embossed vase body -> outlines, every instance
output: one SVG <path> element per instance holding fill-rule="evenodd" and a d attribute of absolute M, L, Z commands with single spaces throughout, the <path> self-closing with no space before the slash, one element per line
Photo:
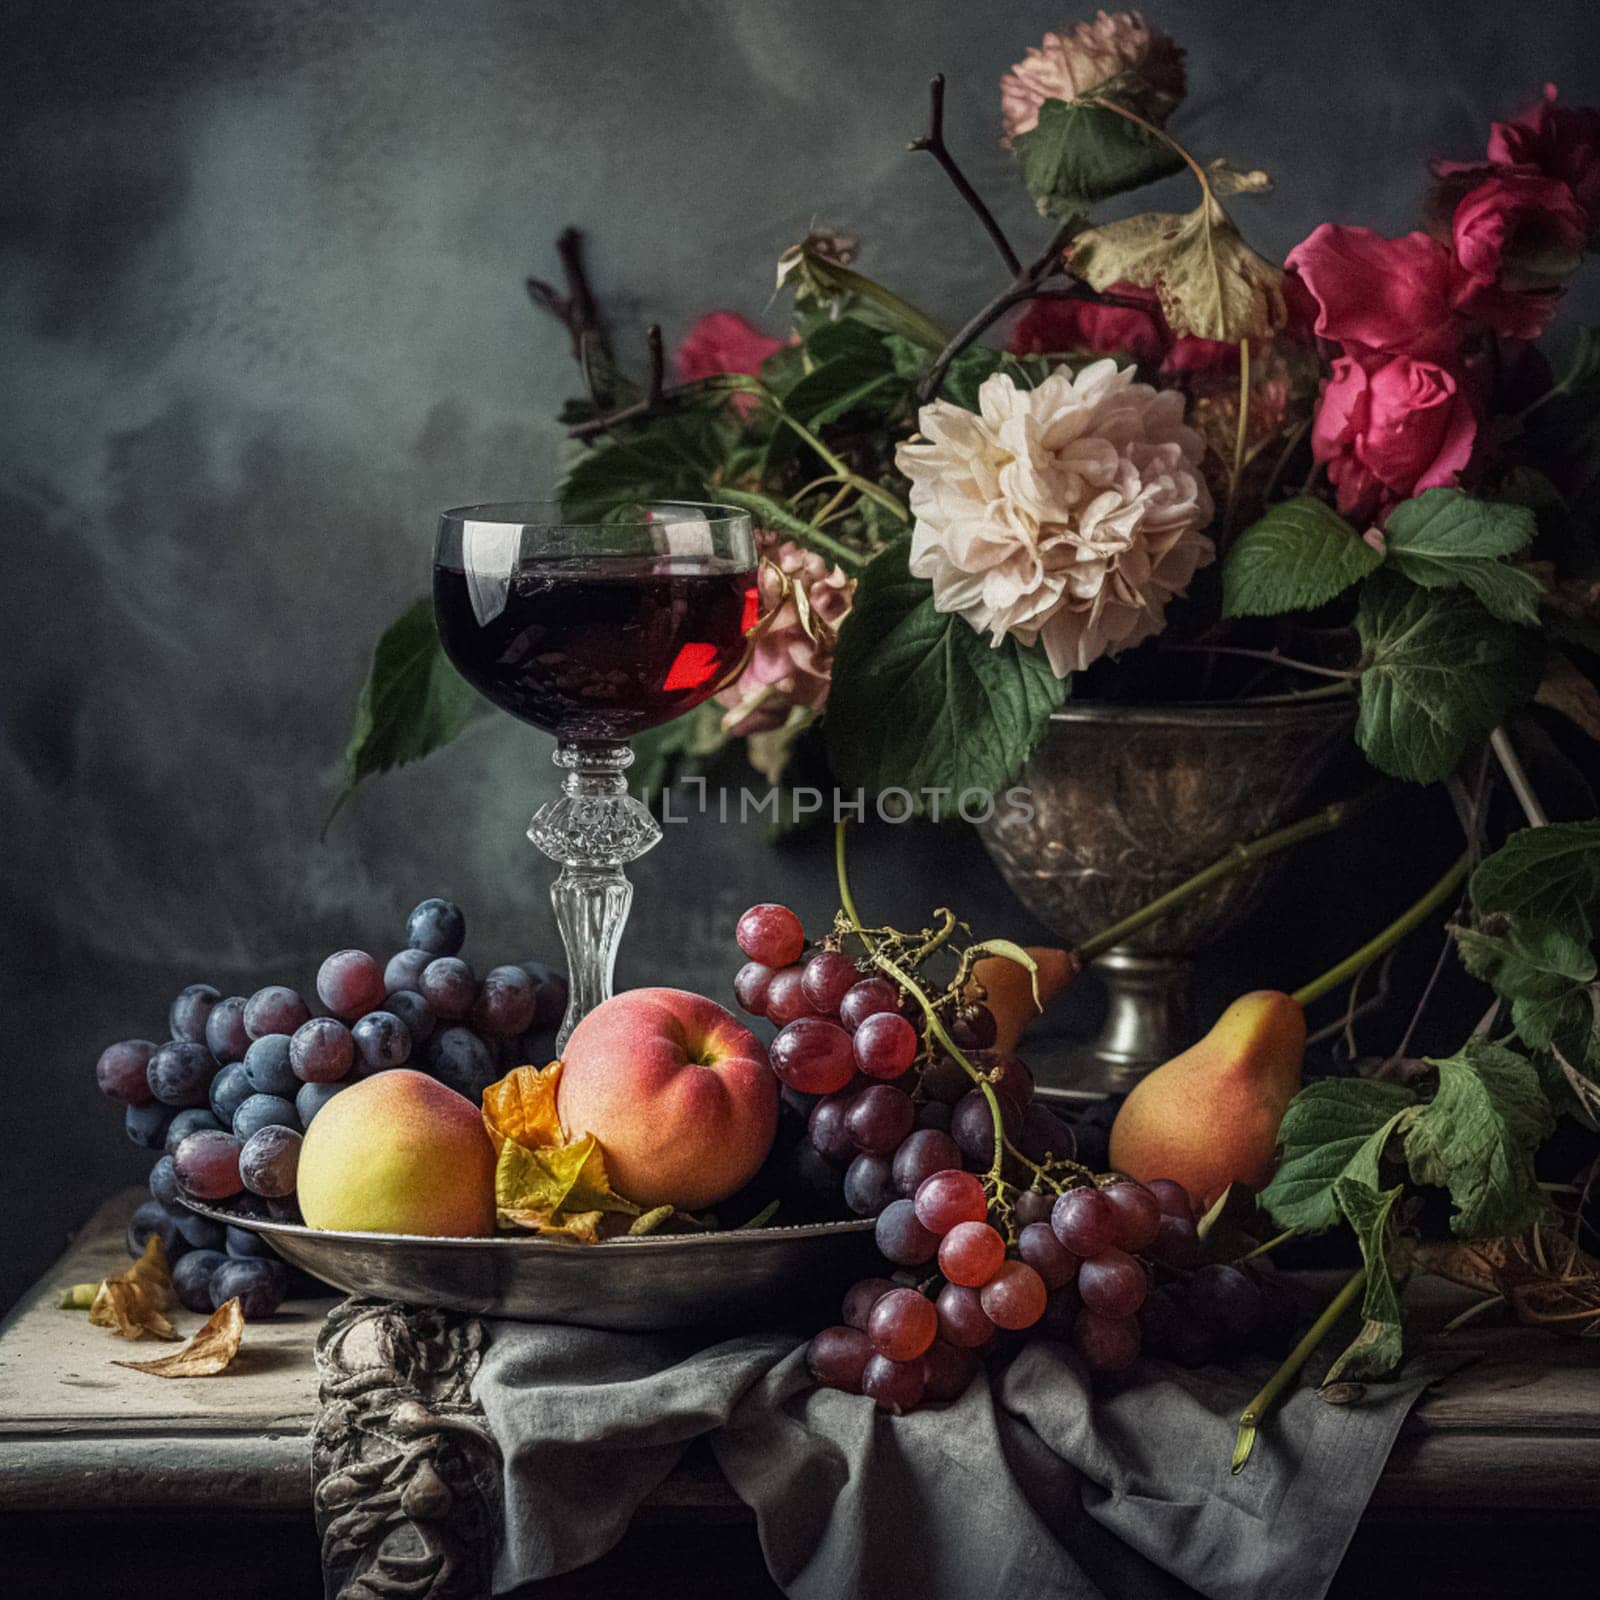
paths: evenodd
<path fill-rule="evenodd" d="M 1150 902 L 1219 858 L 1227 849 L 1295 820 L 1310 789 L 1345 745 L 1354 711 L 1348 700 L 1307 699 L 1188 706 L 1076 705 L 1054 712 L 1049 730 L 1016 782 L 1031 791 L 1033 814 L 1001 806 L 978 830 L 1009 885 L 1033 914 L 1071 946 Z M 1124 1090 L 1146 1072 L 1194 1042 L 1187 996 L 1194 956 L 1249 912 L 1276 862 L 1229 876 L 1096 960 L 1092 969 L 1107 984 L 1110 1005 L 1102 1032 L 1048 1088 Z"/>

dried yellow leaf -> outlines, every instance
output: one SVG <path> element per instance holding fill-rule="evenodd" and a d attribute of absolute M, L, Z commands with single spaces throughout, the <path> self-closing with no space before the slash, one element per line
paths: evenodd
<path fill-rule="evenodd" d="M 502 1144 L 496 1170 L 496 1202 L 499 1225 L 594 1243 L 602 1217 L 607 1211 L 636 1215 L 639 1207 L 612 1192 L 600 1144 L 591 1133 L 568 1145 L 531 1149 L 509 1139 Z"/>
<path fill-rule="evenodd" d="M 245 1322 L 239 1300 L 235 1297 L 224 1304 L 178 1349 L 162 1357 L 147 1361 L 119 1361 L 114 1364 L 165 1378 L 205 1377 L 216 1375 L 227 1368 L 240 1348 Z"/>
<path fill-rule="evenodd" d="M 482 1114 L 486 1129 L 498 1153 L 509 1139 L 530 1149 L 561 1145 L 565 1138 L 556 1108 L 556 1095 L 563 1064 L 556 1060 L 545 1067 L 521 1066 L 484 1090 L 482 1098 Z"/>
<path fill-rule="evenodd" d="M 149 1335 L 175 1341 L 179 1336 L 163 1313 L 172 1301 L 171 1275 L 159 1236 L 153 1233 L 147 1241 L 144 1254 L 122 1273 L 109 1278 L 101 1283 L 89 1307 L 89 1323 L 110 1328 L 122 1337 L 133 1340 Z"/>

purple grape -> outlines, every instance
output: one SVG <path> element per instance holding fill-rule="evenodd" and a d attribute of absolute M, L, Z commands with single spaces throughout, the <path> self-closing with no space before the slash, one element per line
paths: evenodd
<path fill-rule="evenodd" d="M 530 960 L 518 963 L 538 985 L 537 1009 L 532 1028 L 540 1032 L 558 1029 L 564 1018 L 569 996 L 569 983 L 567 977 L 546 963 Z"/>
<path fill-rule="evenodd" d="M 1186 1308 L 1189 1313 L 1208 1325 L 1230 1342 L 1242 1342 L 1256 1332 L 1262 1320 L 1265 1308 L 1261 1291 L 1252 1274 L 1236 1266 L 1227 1264 L 1212 1264 L 1201 1267 L 1190 1275 L 1184 1286 Z"/>
<path fill-rule="evenodd" d="M 1171 1286 L 1160 1286 L 1149 1292 L 1138 1314 L 1141 1331 L 1141 1346 L 1144 1353 L 1154 1356 L 1166 1356 L 1174 1353 L 1184 1338 L 1180 1324 L 1186 1316 Z"/>
<path fill-rule="evenodd" d="M 400 990 L 415 990 L 422 971 L 436 957 L 427 950 L 406 948 L 393 955 L 385 966 L 384 977 L 386 990 L 389 996 Z"/>
<path fill-rule="evenodd" d="M 1041 1163 L 1049 1156 L 1072 1158 L 1076 1155 L 1077 1143 L 1072 1129 L 1042 1102 L 1034 1101 L 1025 1108 L 1016 1140 L 1017 1148 L 1028 1158 Z"/>
<path fill-rule="evenodd" d="M 532 1026 L 538 1005 L 537 985 L 521 967 L 503 965 L 491 969 L 486 975 L 471 1013 L 472 1026 L 482 1035 L 509 1038 L 524 1033 Z"/>
<path fill-rule="evenodd" d="M 419 903 L 408 915 L 406 923 L 406 938 L 409 947 L 427 952 L 434 956 L 456 956 L 463 946 L 466 932 L 464 917 L 458 906 L 441 898 L 429 898 Z"/>
<path fill-rule="evenodd" d="M 178 1205 L 180 1198 L 171 1156 L 165 1154 L 153 1165 L 149 1178 L 149 1189 L 153 1198 L 169 1206 Z"/>
<path fill-rule="evenodd" d="M 263 1235 L 242 1227 L 230 1225 L 225 1228 L 227 1256 L 236 1259 L 257 1259 L 274 1260 L 278 1258 Z"/>
<path fill-rule="evenodd" d="M 797 1197 L 808 1210 L 825 1215 L 835 1215 L 843 1197 L 843 1175 L 838 1167 L 829 1161 L 807 1140 L 800 1140 L 789 1157 L 789 1170 Z"/>
<path fill-rule="evenodd" d="M 857 1151 L 846 1125 L 846 1120 L 852 1097 L 847 1091 L 820 1098 L 809 1114 L 808 1127 L 812 1144 L 828 1159 L 842 1165 L 847 1164 L 855 1158 Z"/>
<path fill-rule="evenodd" d="M 292 1039 L 284 1033 L 271 1033 L 254 1040 L 247 1051 L 242 1064 L 242 1069 L 252 1089 L 257 1093 L 289 1097 L 297 1091 L 299 1084 L 291 1061 Z"/>
<path fill-rule="evenodd" d="M 147 1104 L 152 1097 L 147 1075 L 148 1062 L 157 1048 L 155 1043 L 145 1040 L 125 1040 L 110 1045 L 101 1053 L 96 1066 L 96 1077 L 99 1090 L 109 1098 L 126 1106 Z"/>
<path fill-rule="evenodd" d="M 256 1091 L 248 1076 L 245 1063 L 233 1063 L 220 1070 L 212 1081 L 209 1096 L 210 1109 L 222 1126 L 231 1126 L 233 1117 L 240 1104 Z"/>
<path fill-rule="evenodd" d="M 952 1117 L 952 1108 L 947 1104 L 929 1099 L 917 1108 L 917 1127 L 949 1133 Z"/>
<path fill-rule="evenodd" d="M 1031 1266 L 1044 1283 L 1047 1291 L 1057 1290 L 1073 1282 L 1079 1271 L 1080 1259 L 1061 1243 L 1046 1221 L 1033 1221 L 1022 1227 L 1018 1240 L 1018 1253 L 1022 1261 Z"/>
<path fill-rule="evenodd" d="M 271 1316 L 286 1297 L 288 1285 L 288 1271 L 282 1260 L 258 1258 L 236 1259 L 230 1258 L 215 1271 L 210 1284 L 212 1308 L 216 1309 L 236 1297 L 247 1322 Z"/>
<path fill-rule="evenodd" d="M 263 1125 L 246 1139 L 239 1155 L 239 1172 L 244 1188 L 262 1197 L 277 1198 L 291 1194 L 295 1188 L 302 1140 L 299 1132 L 285 1125 Z"/>
<path fill-rule="evenodd" d="M 355 1050 L 354 1069 L 357 1077 L 367 1077 L 380 1071 L 404 1065 L 411 1053 L 412 1039 L 405 1025 L 398 1016 L 387 1010 L 370 1012 L 355 1023 L 351 1031 Z"/>
<path fill-rule="evenodd" d="M 1119 1214 L 1098 1190 L 1091 1186 L 1068 1189 L 1057 1198 L 1052 1209 L 1050 1225 L 1065 1248 L 1081 1258 L 1092 1258 L 1114 1247 L 1120 1228 Z"/>
<path fill-rule="evenodd" d="M 124 1114 L 125 1131 L 131 1142 L 143 1149 L 159 1152 L 164 1149 L 166 1131 L 176 1111 L 171 1107 L 158 1101 L 152 1101 L 143 1105 L 127 1107 Z"/>
<path fill-rule="evenodd" d="M 846 1126 L 858 1150 L 867 1155 L 891 1156 L 912 1132 L 915 1122 L 915 1109 L 909 1097 L 902 1091 L 887 1084 L 874 1084 L 856 1095 L 846 1117 Z"/>
<path fill-rule="evenodd" d="M 348 1086 L 353 1079 L 348 1078 L 333 1082 L 305 1082 L 295 1095 L 295 1108 L 302 1128 L 308 1128 L 316 1115 L 329 1100 Z"/>
<path fill-rule="evenodd" d="M 207 1019 L 212 1008 L 221 998 L 220 991 L 208 984 L 192 984 L 187 987 L 173 1000 L 169 1009 L 169 1032 L 172 1039 L 199 1044 L 204 1044 Z"/>
<path fill-rule="evenodd" d="M 169 1156 L 189 1133 L 205 1129 L 225 1131 L 222 1122 L 206 1107 L 194 1107 L 177 1112 L 168 1127 L 163 1147 Z"/>
<path fill-rule="evenodd" d="M 873 1352 L 871 1344 L 865 1333 L 856 1327 L 842 1325 L 823 1329 L 814 1336 L 807 1347 L 806 1360 L 811 1377 L 818 1385 L 859 1394 L 864 1369 Z"/>
<path fill-rule="evenodd" d="M 979 1168 L 987 1168 L 993 1160 L 995 1144 L 993 1117 L 986 1098 L 980 1089 L 972 1089 L 954 1105 L 950 1132 L 968 1162 Z M 1002 1130 L 1007 1138 L 1015 1140 L 1019 1116 L 1009 1096 L 996 1095 L 1000 1109 Z"/>
<path fill-rule="evenodd" d="M 185 1194 L 201 1200 L 226 1199 L 238 1193 L 241 1186 L 239 1171 L 240 1141 L 231 1134 L 212 1130 L 202 1130 L 189 1134 L 173 1152 L 175 1178 Z"/>
<path fill-rule="evenodd" d="M 174 1294 L 179 1303 L 192 1312 L 209 1315 L 213 1309 L 209 1289 L 211 1277 L 228 1259 L 222 1251 L 210 1248 L 188 1250 L 172 1268 L 172 1284 Z"/>
<path fill-rule="evenodd" d="M 852 1034 L 868 1016 L 883 1013 L 893 1013 L 899 1011 L 899 995 L 896 987 L 884 978 L 870 977 L 857 982 L 843 997 L 839 1004 L 839 1017 L 841 1022 Z"/>
<path fill-rule="evenodd" d="M 989 1007 L 979 1004 L 965 1005 L 951 1021 L 949 1029 L 952 1040 L 964 1053 L 987 1050 L 993 1047 L 998 1035 L 996 1019 Z"/>
<path fill-rule="evenodd" d="M 439 1080 L 473 1102 L 478 1102 L 485 1088 L 500 1076 L 494 1056 L 487 1046 L 474 1032 L 463 1026 L 451 1026 L 443 1029 L 429 1041 L 426 1054 L 429 1068 Z"/>
<path fill-rule="evenodd" d="M 759 963 L 751 961 L 741 966 L 733 981 L 734 996 L 741 1009 L 755 1017 L 765 1017 L 767 989 L 773 975 L 773 970 Z"/>
<path fill-rule="evenodd" d="M 971 1287 L 948 1283 L 940 1290 L 935 1303 L 940 1335 L 946 1342 L 962 1348 L 975 1349 L 987 1343 L 995 1334 L 995 1327 L 982 1307 L 979 1291 Z"/>
<path fill-rule="evenodd" d="M 188 1245 L 177 1227 L 179 1208 L 166 1206 L 156 1200 L 152 1199 L 139 1204 L 129 1222 L 126 1235 L 127 1253 L 134 1258 L 142 1255 L 150 1236 L 154 1234 L 159 1237 L 170 1264 L 187 1251 Z"/>
<path fill-rule="evenodd" d="M 248 1140 L 261 1129 L 270 1126 L 279 1126 L 297 1131 L 302 1126 L 294 1103 L 286 1097 L 264 1094 L 255 1094 L 246 1099 L 238 1108 L 232 1121 L 232 1133 L 241 1141 Z"/>
<path fill-rule="evenodd" d="M 910 1133 L 893 1156 L 893 1175 L 897 1192 L 903 1196 L 914 1196 L 921 1183 L 936 1172 L 962 1166 L 962 1153 L 949 1134 L 929 1129 L 924 1129 Z"/>
<path fill-rule="evenodd" d="M 436 1021 L 433 1011 L 421 994 L 410 989 L 392 991 L 385 1000 L 384 1010 L 397 1017 L 404 1024 L 414 1049 L 424 1043 L 434 1031 Z"/>
<path fill-rule="evenodd" d="M 317 1017 L 303 1024 L 291 1038 L 291 1064 L 296 1077 L 303 1082 L 333 1082 L 345 1077 L 354 1060 L 354 1042 L 349 1028 L 333 1017 Z"/>
<path fill-rule="evenodd" d="M 915 1411 L 922 1402 L 925 1391 L 925 1365 L 922 1359 L 900 1362 L 875 1353 L 866 1361 L 861 1382 L 861 1392 L 873 1399 L 879 1409 L 892 1415 L 904 1415 Z"/>
<path fill-rule="evenodd" d="M 941 1240 L 918 1220 L 913 1202 L 909 1199 L 900 1198 L 892 1201 L 878 1215 L 875 1230 L 875 1242 L 881 1254 L 896 1265 L 915 1266 L 931 1260 L 938 1251 Z"/>
<path fill-rule="evenodd" d="M 208 1104 L 210 1086 L 219 1068 L 215 1058 L 204 1044 L 174 1040 L 162 1046 L 151 1056 L 147 1069 L 147 1080 L 154 1098 L 171 1107 L 198 1107 Z"/>
<path fill-rule="evenodd" d="M 872 1307 L 882 1296 L 898 1286 L 893 1280 L 881 1277 L 872 1277 L 855 1282 L 846 1292 L 841 1307 L 842 1320 L 846 1325 L 865 1331 Z"/>
<path fill-rule="evenodd" d="M 174 1208 L 176 1225 L 179 1233 L 191 1250 L 199 1249 L 221 1251 L 225 1243 L 225 1225 L 189 1210 L 181 1201 Z"/>
<path fill-rule="evenodd" d="M 327 956 L 319 969 L 316 981 L 316 994 L 330 1012 L 347 1024 L 382 1005 L 386 991 L 383 971 L 369 953 L 356 949 L 346 949 Z"/>
<path fill-rule="evenodd" d="M 863 1154 L 856 1157 L 845 1171 L 843 1183 L 843 1197 L 848 1208 L 859 1217 L 875 1216 L 896 1197 L 891 1162 L 883 1157 Z"/>
<path fill-rule="evenodd" d="M 207 1047 L 218 1063 L 223 1065 L 242 1060 L 251 1041 L 244 1024 L 244 1013 L 247 1002 L 243 996 L 232 996 L 215 1003 L 206 1021 L 205 1038 Z"/>
<path fill-rule="evenodd" d="M 1019 1194 L 1012 1204 L 1018 1224 L 1023 1227 L 1040 1222 L 1049 1222 L 1055 1196 L 1028 1189 Z"/>
<path fill-rule="evenodd" d="M 453 957 L 440 957 L 431 962 L 424 970 L 418 982 L 418 989 L 439 1019 L 459 1022 L 470 1014 L 477 998 L 478 986 L 472 970 L 465 962 Z"/>
<path fill-rule="evenodd" d="M 925 1097 L 955 1107 L 970 1093 L 974 1092 L 972 1080 L 968 1073 L 953 1057 L 937 1052 L 921 1073 L 920 1085 Z"/>
<path fill-rule="evenodd" d="M 244 1028 L 252 1042 L 274 1035 L 290 1035 L 312 1015 L 310 1008 L 297 991 L 283 985 L 271 985 L 258 990 L 246 1002 L 244 1013 Z"/>
<path fill-rule="evenodd" d="M 1185 1269 L 1197 1265 L 1201 1256 L 1201 1244 L 1194 1222 L 1163 1213 L 1154 1240 L 1145 1251 L 1152 1259 L 1174 1268 Z"/>
<path fill-rule="evenodd" d="M 557 1059 L 556 1036 L 552 1030 L 532 1030 L 512 1042 L 513 1052 L 516 1057 L 515 1065 L 528 1064 L 536 1066 L 546 1065 Z"/>

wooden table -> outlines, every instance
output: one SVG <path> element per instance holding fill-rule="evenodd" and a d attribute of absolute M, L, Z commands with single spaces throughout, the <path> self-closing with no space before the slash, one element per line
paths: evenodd
<path fill-rule="evenodd" d="M 318 1400 L 312 1345 L 329 1301 L 290 1302 L 272 1322 L 251 1326 L 233 1369 L 211 1380 L 165 1381 L 110 1365 L 118 1357 L 141 1359 L 160 1347 L 128 1345 L 56 1304 L 63 1286 L 97 1279 L 127 1264 L 122 1234 L 137 1191 L 103 1205 L 66 1254 L 0 1328 L 0 1596 L 122 1593 L 176 1600 L 191 1592 L 211 1600 L 318 1593 L 319 1568 L 311 1515 L 310 1430 Z M 1333 1593 L 1430 1595 L 1473 1596 L 1600 1592 L 1600 1571 L 1590 1548 L 1600 1512 L 1600 1346 L 1481 1322 L 1450 1335 L 1448 1348 L 1480 1357 L 1436 1386 L 1413 1410 Z M 651 1594 L 769 1593 L 750 1517 L 703 1454 L 693 1454 L 642 1509 L 634 1530 L 612 1558 L 539 1590 L 549 1596 L 626 1593 L 647 1574 Z M 1463 1301 L 1432 1279 L 1416 1290 L 1420 1322 L 1439 1326 Z M 108 1560 L 124 1580 L 116 1589 L 103 1588 Z M 201 1319 L 179 1313 L 180 1332 L 188 1333 Z"/>

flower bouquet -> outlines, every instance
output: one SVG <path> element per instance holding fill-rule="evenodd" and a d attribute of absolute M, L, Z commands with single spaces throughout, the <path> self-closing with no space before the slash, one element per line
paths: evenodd
<path fill-rule="evenodd" d="M 918 811 L 970 791 L 994 792 L 1016 775 L 1064 699 L 1174 702 L 1290 694 L 1349 695 L 1360 747 L 1381 771 L 1419 783 L 1447 778 L 1507 715 L 1536 697 L 1600 734 L 1593 545 L 1600 341 L 1583 329 L 1559 379 L 1539 344 L 1600 226 L 1600 113 L 1563 107 L 1552 88 L 1516 118 L 1493 126 L 1482 160 L 1437 160 L 1418 231 L 1390 240 L 1360 226 L 1321 224 L 1278 267 L 1249 247 L 1234 216 L 1272 187 L 1267 174 L 1190 153 L 1168 127 L 1184 98 L 1183 51 L 1136 15 L 1101 16 L 1031 48 L 1000 85 L 1004 141 L 1051 232 L 1025 258 L 963 175 L 943 137 L 943 80 L 934 80 L 928 131 L 911 146 L 937 159 L 1001 258 L 993 292 L 955 331 L 858 269 L 856 240 L 818 231 L 781 255 L 776 276 L 793 309 L 781 338 L 722 310 L 705 315 L 676 349 L 677 382 L 667 383 L 660 331 L 652 328 L 646 376 L 628 375 L 596 310 L 574 233 L 562 239 L 569 289 L 528 286 L 569 327 L 585 390 L 563 413 L 579 449 L 561 487 L 570 516 L 602 518 L 621 502 L 709 498 L 749 508 L 766 531 L 768 619 L 737 682 L 640 747 L 647 790 L 737 744 L 771 781 L 826 773 L 848 789 L 901 790 Z M 349 782 L 443 743 L 472 716 L 471 704 L 428 652 L 405 651 L 407 682 L 392 683 L 382 647 L 349 759 Z M 1195 209 L 1095 222 L 1096 204 L 1187 170 Z M 397 626 L 422 634 L 424 610 Z"/>

